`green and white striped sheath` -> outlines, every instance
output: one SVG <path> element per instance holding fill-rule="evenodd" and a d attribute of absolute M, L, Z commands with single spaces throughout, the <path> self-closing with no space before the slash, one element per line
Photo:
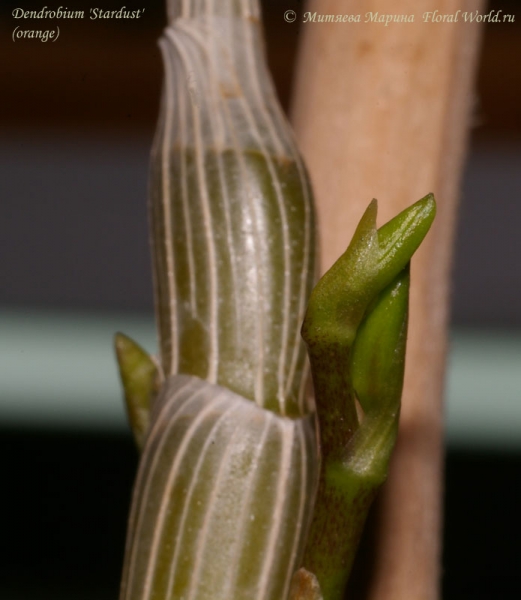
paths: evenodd
<path fill-rule="evenodd" d="M 310 418 L 292 419 L 277 416 L 223 387 L 205 382 L 194 376 L 179 375 L 168 378 L 155 406 L 150 433 L 143 452 L 135 488 L 129 532 L 122 600 L 156 600 L 160 599 L 194 600 L 213 599 L 260 600 L 285 598 L 296 562 L 301 556 L 302 538 L 308 523 L 311 497 L 309 492 L 315 478 L 315 444 Z"/>
<path fill-rule="evenodd" d="M 156 301 L 163 385 L 153 404 L 133 498 L 120 600 L 284 600 L 303 550 L 316 484 L 318 465 L 314 419 L 306 400 L 307 361 L 299 330 L 315 275 L 314 211 L 307 177 L 265 65 L 257 0 L 201 0 L 169 3 L 169 25 L 160 43 L 166 71 L 160 119 L 151 158 L 150 215 Z"/>

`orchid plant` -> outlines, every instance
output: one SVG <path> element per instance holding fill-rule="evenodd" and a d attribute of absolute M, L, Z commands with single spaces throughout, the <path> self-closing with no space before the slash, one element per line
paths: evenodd
<path fill-rule="evenodd" d="M 158 361 L 121 333 L 116 336 L 116 348 L 130 422 L 142 455 L 133 495 L 120 600 L 341 600 L 370 504 L 383 481 L 397 433 L 405 358 L 410 259 L 429 229 L 436 210 L 432 195 L 424 198 L 378 229 L 376 225 L 377 201 L 369 205 L 347 250 L 314 287 L 316 268 L 316 237 L 311 187 L 291 131 L 279 105 L 265 64 L 258 0 L 172 0 L 167 3 L 169 23 L 160 44 L 165 66 L 162 106 L 151 162 L 150 213 L 156 307 L 160 348 Z M 307 385 L 311 368 L 313 394 Z"/>

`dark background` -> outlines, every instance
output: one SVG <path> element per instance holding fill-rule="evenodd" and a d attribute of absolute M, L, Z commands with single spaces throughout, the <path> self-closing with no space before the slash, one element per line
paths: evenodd
<path fill-rule="evenodd" d="M 149 1 L 143 17 L 135 21 L 60 21 L 60 38 L 54 43 L 10 40 L 16 25 L 42 29 L 55 22 L 16 21 L 10 16 L 12 8 L 41 9 L 42 3 L 2 0 L 0 7 L 0 132 L 0 308 L 152 312 L 152 296 L 146 218 L 146 183 L 148 154 L 155 126 L 163 71 L 156 43 L 164 23 L 163 1 Z M 16 600 L 117 598 L 129 497 L 137 459 L 130 435 L 31 428 L 16 429 L 0 426 L 0 455 L 4 463 L 1 508 L 4 519 L 0 568 L 0 598 Z M 474 113 L 474 125 L 462 194 L 453 283 L 453 326 L 521 331 L 521 248 L 518 231 L 521 216 L 521 2 L 493 0 L 488 7 L 515 14 L 516 24 L 485 26 Z M 521 598 L 519 566 L 521 454 L 450 447 L 447 456 L 445 512 L 444 599 Z M 281 16 L 288 7 L 302 13 L 302 3 L 295 0 L 264 1 L 269 60 L 282 102 L 287 108 L 299 23 L 286 24 Z M 104 9 L 120 9 L 123 3 L 104 0 L 98 4 Z M 68 9 L 88 9 L 85 2 L 69 1 Z M 126 1 L 127 9 L 142 8 L 145 2 Z"/>

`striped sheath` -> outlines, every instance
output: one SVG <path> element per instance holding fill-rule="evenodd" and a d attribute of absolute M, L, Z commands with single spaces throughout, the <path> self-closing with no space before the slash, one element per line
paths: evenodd
<path fill-rule="evenodd" d="M 161 392 L 152 404 L 150 421 L 134 491 L 120 600 L 284 600 L 303 551 L 317 478 L 317 453 L 313 417 L 305 400 L 307 365 L 300 327 L 315 274 L 314 212 L 306 173 L 277 100 L 264 61 L 257 0 L 186 0 L 169 3 L 169 25 L 160 44 L 166 68 L 161 113 L 151 160 L 150 217 L 161 363 L 165 378 Z"/>
<path fill-rule="evenodd" d="M 168 378 L 155 405 L 151 428 L 142 456 L 134 493 L 121 600 L 280 600 L 287 597 L 290 581 L 302 552 L 301 539 L 307 527 L 315 478 L 316 452 L 311 417 L 292 419 L 280 417 L 219 386 L 210 384 L 192 376 L 179 375 Z"/>
<path fill-rule="evenodd" d="M 265 66 L 257 3 L 250 0 L 202 0 L 176 3 L 177 12 L 160 43 L 165 65 L 165 78 L 161 114 L 151 160 L 150 212 L 155 278 L 155 291 L 162 364 L 165 374 L 188 373 L 224 386 L 266 408 L 287 416 L 301 416 L 307 412 L 304 397 L 306 354 L 299 332 L 315 273 L 314 213 L 307 177 Z"/>

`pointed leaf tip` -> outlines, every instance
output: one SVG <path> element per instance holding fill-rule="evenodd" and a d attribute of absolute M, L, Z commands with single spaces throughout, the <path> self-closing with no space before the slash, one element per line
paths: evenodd
<path fill-rule="evenodd" d="M 378 252 L 378 243 L 376 223 L 378 203 L 374 198 L 366 209 L 346 250 L 318 282 L 311 294 L 301 332 L 305 342 L 309 345 L 318 336 L 322 340 L 326 331 L 332 343 L 335 339 L 352 339 L 359 321 L 371 296 L 371 288 L 370 281 L 375 278 L 377 272 Z"/>
<path fill-rule="evenodd" d="M 114 336 L 114 346 L 119 359 L 120 354 L 123 357 L 126 351 L 130 351 L 136 344 L 127 336 L 121 332 L 117 332 Z"/>
<path fill-rule="evenodd" d="M 436 204 L 433 194 L 429 194 L 400 213 L 384 225 L 378 230 L 379 254 L 378 266 L 379 270 L 379 285 L 381 290 L 387 286 L 405 266 L 409 262 L 430 229 L 436 213 Z"/>
<path fill-rule="evenodd" d="M 121 333 L 116 333 L 114 337 L 114 344 L 122 382 L 129 420 L 139 449 L 143 445 L 149 424 L 149 416 L 151 401 L 157 392 L 159 377 L 158 368 L 148 353 L 129 337 Z"/>
<path fill-rule="evenodd" d="M 357 238 L 360 233 L 364 232 L 369 231 L 376 228 L 376 222 L 378 210 L 378 203 L 377 199 L 373 198 L 367 207 L 363 214 L 355 231 L 353 238 L 353 240 Z"/>

